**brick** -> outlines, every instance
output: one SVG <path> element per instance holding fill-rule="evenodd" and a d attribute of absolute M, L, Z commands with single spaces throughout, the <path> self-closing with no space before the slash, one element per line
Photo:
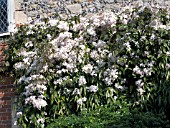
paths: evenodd
<path fill-rule="evenodd" d="M 1 55 L 0 56 L 0 62 L 4 61 L 5 60 L 5 56 Z"/>
<path fill-rule="evenodd" d="M 0 107 L 1 109 L 3 105 L 11 105 L 11 100 L 3 101 L 5 100 L 1 101 L 0 102 Z"/>
<path fill-rule="evenodd" d="M 2 92 L 0 92 L 0 98 L 4 96 L 4 93 Z"/>
<path fill-rule="evenodd" d="M 12 105 L 2 105 L 2 108 L 5 108 L 6 110 L 12 107 L 10 106 Z"/>
<path fill-rule="evenodd" d="M 2 125 L 11 125 L 11 121 L 9 120 L 1 120 L 0 123 Z M 0 128 L 1 128 L 1 127 L 0 126 Z M 8 126 L 8 128 L 9 128 L 9 127 Z"/>
<path fill-rule="evenodd" d="M 0 55 L 3 55 L 4 53 L 4 51 L 0 49 Z"/>
<path fill-rule="evenodd" d="M 12 83 L 12 81 L 11 80 L 7 80 L 3 79 L 4 80 L 0 81 L 0 84 L 3 85 L 11 85 Z M 0 63 L 1 63 L 1 62 L 0 61 Z"/>
<path fill-rule="evenodd" d="M 2 113 L 7 114 L 4 112 L 7 112 L 7 109 L 2 107 L 1 105 L 0 111 L 0 115 L 4 114 Z"/>
<path fill-rule="evenodd" d="M 11 116 L 11 112 L 10 111 L 5 113 L 0 113 L 0 117 L 6 116 L 9 117 Z"/>
<path fill-rule="evenodd" d="M 14 81 L 14 78 L 10 77 L 1 76 L 0 77 L 2 77 L 2 80 L 0 82 L 1 85 L 10 85 L 6 87 L 8 88 L 11 88 Z"/>
<path fill-rule="evenodd" d="M 8 91 L 9 92 L 9 90 L 12 91 L 15 90 L 16 86 L 12 85 L 12 84 L 1 84 L 1 82 L 0 82 L 0 92 L 4 91 L 3 92 L 7 92 Z M 4 78 L 2 82 L 4 82 L 7 81 L 7 80 L 4 79 Z M 8 81 L 13 81 L 13 79 L 9 80 Z M 9 90 L 8 89 L 9 89 Z"/>
<path fill-rule="evenodd" d="M 0 107 L 1 109 L 1 105 L 6 103 L 4 102 L 6 101 L 0 100 L 0 101 Z"/>
<path fill-rule="evenodd" d="M 4 117 L 0 117 L 0 119 L 1 121 L 6 120 L 8 120 L 8 117 L 6 116 L 2 116 Z"/>
<path fill-rule="evenodd" d="M 14 96 L 14 92 L 10 92 L 12 93 L 7 93 L 6 92 L 5 97 L 10 97 Z"/>
<path fill-rule="evenodd" d="M 12 111 L 10 107 L 9 109 L 8 107 L 7 112 L 11 112 Z"/>
<path fill-rule="evenodd" d="M 4 49 L 8 48 L 8 47 L 7 43 L 3 42 L 1 43 L 0 44 L 0 49 L 2 48 L 6 48 Z"/>
<path fill-rule="evenodd" d="M 3 97 L 1 98 L 0 99 L 1 100 L 11 100 L 11 97 Z"/>
<path fill-rule="evenodd" d="M 10 97 L 10 100 L 4 100 L 4 104 L 1 105 L 3 106 L 7 105 L 5 106 L 10 105 L 11 106 L 10 102 L 11 104 L 12 102 Z"/>
<path fill-rule="evenodd" d="M 0 85 L 0 91 L 6 89 L 6 85 Z M 4 80 L 3 79 L 3 81 L 4 81 Z"/>
<path fill-rule="evenodd" d="M 6 125 L 0 125 L 0 128 L 9 128 L 11 127 L 7 127 Z"/>
<path fill-rule="evenodd" d="M 6 80 L 13 82 L 14 82 L 15 79 L 11 77 L 7 77 L 9 78 Z M 16 86 L 12 84 L 11 85 L 7 85 L 7 88 L 15 88 Z"/>
<path fill-rule="evenodd" d="M 3 70 L 3 68 L 5 65 L 5 61 L 1 61 L 0 64 L 1 69 Z"/>

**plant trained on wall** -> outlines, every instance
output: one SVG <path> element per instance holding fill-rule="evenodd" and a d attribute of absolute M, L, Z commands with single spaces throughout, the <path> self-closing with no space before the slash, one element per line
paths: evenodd
<path fill-rule="evenodd" d="M 44 127 L 49 122 L 57 118 L 62 115 L 78 114 L 83 110 L 91 110 L 103 105 L 111 105 L 113 102 L 125 100 L 133 107 L 137 106 L 143 110 L 152 110 L 158 112 L 164 111 L 169 104 L 169 86 L 170 82 L 169 78 L 170 58 L 170 25 L 168 12 L 162 9 L 157 12 L 152 11 L 152 8 L 147 7 L 136 8 L 132 6 L 123 8 L 120 12 L 116 13 L 110 12 L 105 12 L 100 14 L 96 14 L 89 19 L 79 16 L 64 20 L 60 18 L 48 22 L 30 26 L 22 26 L 11 38 L 6 54 L 8 70 L 12 71 L 16 79 L 16 83 L 18 86 L 18 91 L 19 97 L 18 104 L 23 112 L 19 114 L 18 123 L 23 127 Z"/>

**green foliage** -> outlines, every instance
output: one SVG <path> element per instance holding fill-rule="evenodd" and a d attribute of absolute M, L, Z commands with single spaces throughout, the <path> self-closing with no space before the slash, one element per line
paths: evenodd
<path fill-rule="evenodd" d="M 119 102 L 118 104 L 114 104 L 107 108 L 108 107 L 103 106 L 91 111 L 85 112 L 77 116 L 78 115 L 74 115 L 64 116 L 60 117 L 52 123 L 47 126 L 47 128 L 93 128 L 152 128 L 150 127 L 159 128 L 168 128 L 170 127 L 170 123 L 169 122 L 164 114 L 159 114 L 157 115 L 150 112 L 140 112 L 137 110 L 130 111 L 128 106 L 124 103 L 120 103 L 123 104 L 121 108 L 120 109 Z"/>
<path fill-rule="evenodd" d="M 146 8 L 142 11 L 134 10 L 132 18 L 122 30 L 122 25 L 117 25 L 117 33 L 118 35 L 114 38 L 118 38 L 116 44 L 121 42 L 123 44 L 128 42 L 131 47 L 131 49 L 122 48 L 118 53 L 118 55 L 124 64 L 118 66 L 121 71 L 121 78 L 124 78 L 128 81 L 124 84 L 128 89 L 127 96 L 134 105 L 139 104 L 141 108 L 148 111 L 158 112 L 164 112 L 167 106 L 170 102 L 170 87 L 169 70 L 168 66 L 170 62 L 169 52 L 170 50 L 170 30 L 165 26 L 170 24 L 169 15 L 166 10 L 160 9 L 158 13 L 156 14 L 149 9 L 150 8 Z M 159 20 L 163 23 L 162 27 L 157 27 L 157 24 L 159 24 Z M 147 73 L 146 69 L 149 69 L 151 66 L 152 70 Z M 137 66 L 139 73 L 134 71 Z M 138 79 L 142 81 L 140 84 L 137 84 Z M 153 23 L 155 26 L 150 25 Z M 144 85 L 141 89 L 142 84 Z M 140 94 L 138 93 L 142 93 L 142 95 Z"/>

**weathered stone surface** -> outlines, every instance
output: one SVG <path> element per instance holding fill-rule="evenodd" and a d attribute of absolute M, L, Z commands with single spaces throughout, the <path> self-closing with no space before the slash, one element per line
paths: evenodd
<path fill-rule="evenodd" d="M 24 11 L 16 11 L 15 14 L 15 22 L 16 24 L 25 23 L 27 22 L 27 18 L 28 18 L 26 14 L 25 15 Z"/>
<path fill-rule="evenodd" d="M 22 10 L 21 3 L 24 1 L 22 0 L 15 0 L 15 9 L 16 11 L 21 10 Z"/>
<path fill-rule="evenodd" d="M 90 18 L 95 14 L 93 13 L 89 13 L 84 17 L 86 18 Z"/>
<path fill-rule="evenodd" d="M 107 3 L 111 4 L 115 3 L 115 0 L 106 0 Z"/>
<path fill-rule="evenodd" d="M 71 5 L 67 5 L 66 8 L 72 13 L 78 14 L 82 13 L 82 8 L 80 4 L 75 4 Z"/>
<path fill-rule="evenodd" d="M 25 14 L 29 17 L 30 17 L 34 20 L 36 20 L 40 21 L 40 19 L 46 17 L 50 18 L 54 18 L 56 13 L 60 14 L 61 16 L 61 13 L 64 17 L 67 16 L 78 14 L 82 14 L 82 12 L 84 16 L 93 13 L 103 12 L 105 10 L 115 11 L 117 12 L 123 6 L 130 3 L 131 1 L 131 5 L 136 4 L 134 5 L 139 5 L 136 3 L 141 2 L 145 2 L 145 4 L 143 5 L 149 4 L 156 7 L 158 5 L 162 5 L 160 6 L 170 8 L 169 3 L 170 5 L 170 0 L 16 0 L 16 6 L 17 5 L 21 2 L 18 2 L 17 4 L 17 1 L 23 1 L 20 7 L 18 6 L 15 8 L 24 10 Z M 141 5 L 140 3 L 139 6 Z"/>
<path fill-rule="evenodd" d="M 32 4 L 29 6 L 33 9 L 34 7 L 36 9 L 38 5 L 36 4 Z"/>

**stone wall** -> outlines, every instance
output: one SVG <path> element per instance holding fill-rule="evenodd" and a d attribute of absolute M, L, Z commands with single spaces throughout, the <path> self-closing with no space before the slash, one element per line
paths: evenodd
<path fill-rule="evenodd" d="M 90 15 L 94 13 L 104 11 L 102 10 L 107 10 L 116 11 L 120 9 L 120 7 L 130 3 L 136 4 L 134 3 L 137 2 L 141 1 L 145 3 L 145 4 L 149 4 L 152 6 L 157 6 L 157 5 L 165 7 L 170 7 L 169 4 L 170 4 L 170 0 L 15 0 L 16 7 L 15 16 L 16 23 L 31 22 L 35 22 L 35 23 L 40 21 L 44 18 L 48 17 L 49 18 L 54 18 L 57 13 L 64 17 L 77 14 L 83 14 L 86 16 Z"/>

